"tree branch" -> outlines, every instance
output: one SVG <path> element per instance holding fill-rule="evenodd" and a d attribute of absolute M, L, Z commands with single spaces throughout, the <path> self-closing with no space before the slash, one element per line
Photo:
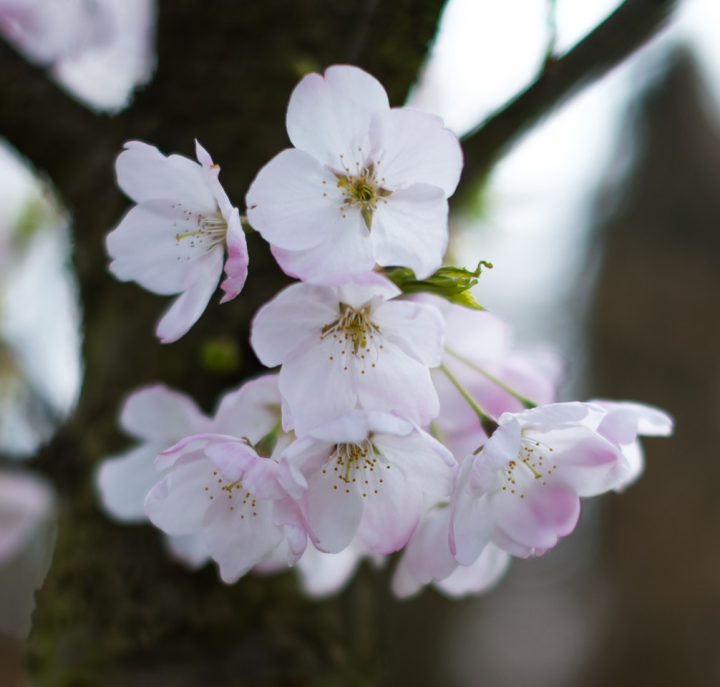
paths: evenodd
<path fill-rule="evenodd" d="M 601 77 L 639 48 L 664 26 L 678 0 L 626 0 L 620 7 L 562 58 L 548 61 L 543 72 L 536 81 L 509 103 L 464 137 L 463 145 L 466 159 L 463 179 L 454 200 L 455 205 L 462 205 L 471 201 L 495 163 L 520 136 L 576 91 Z"/>

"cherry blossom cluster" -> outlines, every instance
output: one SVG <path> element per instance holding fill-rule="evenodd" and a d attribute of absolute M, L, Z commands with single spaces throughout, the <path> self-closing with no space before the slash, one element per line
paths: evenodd
<path fill-rule="evenodd" d="M 673 421 L 660 410 L 632 402 L 556 402 L 565 367 L 547 351 L 515 351 L 508 326 L 476 305 L 468 291 L 480 273 L 442 265 L 448 240 L 448 200 L 458 184 L 463 163 L 459 141 L 436 116 L 407 108 L 391 108 L 380 82 L 356 67 L 338 66 L 305 77 L 291 94 L 286 125 L 293 148 L 281 152 L 261 169 L 246 194 L 246 213 L 242 218 L 219 183 L 219 168 L 198 142 L 197 163 L 176 155 L 166 157 L 146 143 L 129 142 L 117 160 L 118 184 L 136 204 L 106 240 L 113 275 L 162 295 L 178 295 L 156 329 L 163 343 L 182 337 L 202 314 L 224 273 L 222 303 L 237 296 L 245 285 L 249 261 L 244 231 L 255 230 L 268 242 L 281 269 L 298 280 L 259 309 L 252 322 L 250 342 L 261 363 L 280 372 L 249 381 L 222 397 L 214 417 L 205 416 L 189 397 L 160 385 L 142 389 L 129 396 L 119 421 L 140 443 L 129 452 L 102 462 L 96 480 L 107 512 L 122 521 L 150 521 L 165 533 L 168 550 L 193 568 L 213 558 L 224 581 L 233 582 L 249 571 L 268 572 L 295 565 L 309 594 L 325 594 L 340 589 L 363 557 L 380 564 L 388 555 L 402 550 L 392 585 L 397 596 L 410 596 L 430 582 L 453 596 L 484 591 L 506 571 L 511 558 L 544 554 L 577 526 L 582 498 L 625 488 L 644 468 L 638 435 L 670 435 Z"/>

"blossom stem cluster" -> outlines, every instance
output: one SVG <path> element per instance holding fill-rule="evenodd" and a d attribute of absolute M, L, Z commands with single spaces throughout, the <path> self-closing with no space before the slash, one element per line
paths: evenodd
<path fill-rule="evenodd" d="M 286 118 L 292 148 L 280 152 L 260 170 L 245 195 L 246 214 L 240 215 L 219 183 L 219 168 L 198 143 L 196 162 L 130 141 L 117 160 L 118 184 L 136 204 L 106 239 L 113 275 L 162 295 L 177 295 L 156 331 L 163 342 L 176 341 L 199 318 L 225 272 L 222 303 L 239 295 L 249 271 L 245 233 L 255 230 L 269 243 L 280 268 L 297 280 L 256 311 L 249 341 L 260 362 L 280 372 L 252 380 L 223 396 L 213 417 L 205 416 L 188 397 L 159 385 L 134 392 L 125 403 L 120 425 L 139 442 L 127 453 L 104 461 L 96 476 L 105 510 L 118 520 L 151 522 L 164 532 L 167 548 L 192 568 L 213 558 L 224 581 L 233 582 L 251 570 L 262 573 L 295 566 L 308 593 L 320 595 L 338 590 L 364 557 L 380 565 L 388 555 L 402 550 L 392 586 L 398 596 L 410 596 L 430 582 L 451 596 L 485 591 L 505 573 L 511 557 L 542 555 L 576 527 L 582 498 L 624 488 L 640 475 L 643 463 L 638 435 L 669 435 L 673 421 L 661 410 L 629 402 L 556 403 L 565 365 L 549 351 L 516 351 L 508 326 L 476 304 L 469 291 L 481 272 L 442 266 L 448 239 L 448 200 L 458 184 L 464 160 L 458 139 L 436 116 L 407 108 L 391 108 L 381 83 L 357 67 L 336 66 L 304 78 L 292 93 Z"/>

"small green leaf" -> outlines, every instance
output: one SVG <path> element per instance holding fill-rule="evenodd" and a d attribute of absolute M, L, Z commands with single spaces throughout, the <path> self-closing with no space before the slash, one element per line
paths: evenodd
<path fill-rule="evenodd" d="M 483 268 L 492 269 L 492 264 L 485 261 L 480 261 L 475 271 L 451 266 L 443 267 L 425 280 L 417 280 L 412 270 L 403 267 L 386 270 L 385 275 L 406 294 L 415 293 L 430 293 L 446 299 L 451 302 L 475 310 L 484 310 L 486 309 L 477 303 L 469 290 L 477 284 Z"/>

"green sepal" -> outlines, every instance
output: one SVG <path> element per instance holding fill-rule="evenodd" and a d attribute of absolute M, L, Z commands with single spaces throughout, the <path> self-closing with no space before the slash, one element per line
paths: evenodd
<path fill-rule="evenodd" d="M 419 293 L 430 293 L 441 297 L 451 302 L 472 309 L 482 311 L 486 309 L 476 302 L 469 290 L 477 284 L 483 268 L 492 269 L 492 264 L 485 261 L 480 261 L 475 271 L 451 266 L 443 267 L 425 280 L 417 280 L 412 269 L 402 267 L 386 270 L 385 276 L 398 286 L 404 294 Z"/>

